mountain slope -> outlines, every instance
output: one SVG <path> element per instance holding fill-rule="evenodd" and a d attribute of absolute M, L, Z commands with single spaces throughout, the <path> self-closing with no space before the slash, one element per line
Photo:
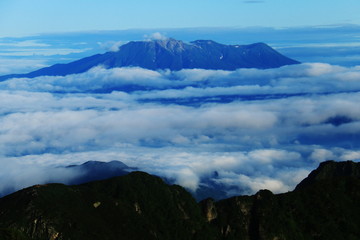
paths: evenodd
<path fill-rule="evenodd" d="M 261 239 L 274 239 L 283 240 L 287 239 L 302 240 L 319 240 L 360 239 L 360 205 L 358 204 L 360 200 L 360 175 L 352 173 L 360 171 L 360 163 L 349 162 L 337 162 L 329 161 L 323 163 L 306 178 L 302 182 L 293 192 L 275 195 L 267 190 L 262 190 L 253 196 L 240 196 L 224 200 L 214 203 L 209 199 L 203 202 L 203 206 L 212 206 L 212 208 L 205 207 L 205 212 L 209 213 L 210 208 L 213 216 L 211 223 L 221 234 L 221 239 L 246 239 L 250 240 Z M 314 175 L 322 177 L 314 179 Z M 352 169 L 352 171 L 348 171 L 344 169 Z M 302 185 L 306 181 L 306 186 Z"/>
<path fill-rule="evenodd" d="M 0 200 L 0 228 L 26 235 L 30 239 L 72 239 L 76 240 L 87 239 L 100 239 L 105 240 L 118 239 L 210 239 L 204 231 L 207 227 L 205 222 L 202 218 L 196 202 L 192 198 L 190 194 L 180 187 L 166 185 L 160 178 L 139 172 L 133 172 L 126 176 L 114 178 L 104 181 L 99 181 L 77 186 L 67 186 L 60 184 L 53 184 L 31 187 L 8 196 Z"/>
<path fill-rule="evenodd" d="M 297 185 L 296 189 L 303 189 L 307 187 L 312 185 L 317 182 L 333 180 L 345 178 L 349 178 L 360 179 L 360 169 L 359 164 L 351 161 L 341 162 L 327 161 L 320 164 L 320 166 L 316 170 L 312 171 L 308 177 L 302 181 Z"/>
<path fill-rule="evenodd" d="M 290 192 L 276 195 L 267 190 L 262 190 L 252 196 L 240 196 L 215 202 L 211 198 L 198 203 L 182 187 L 166 185 L 160 178 L 139 172 L 133 172 L 128 175 L 76 186 L 69 186 L 54 184 L 31 187 L 0 199 L 0 239 L 67 239 L 86 240 L 99 239 L 105 240 L 116 239 L 233 239 L 256 240 L 321 240 L 360 239 L 360 190 L 359 163 L 329 161 L 322 164 L 304 180 L 307 184 Z"/>
<path fill-rule="evenodd" d="M 165 40 L 141 41 L 130 42 L 120 47 L 119 51 L 95 55 L 66 64 L 58 64 L 48 67 L 26 74 L 18 74 L 2 76 L 0 80 L 4 80 L 14 77 L 24 77 L 31 78 L 39 76 L 63 76 L 85 72 L 90 69 L 99 65 L 109 68 L 122 67 L 139 67 L 153 70 L 164 69 L 174 70 L 200 68 L 204 69 L 227 70 L 234 70 L 240 68 L 275 68 L 286 65 L 297 64 L 298 62 L 282 55 L 264 43 L 257 43 L 249 45 L 224 45 L 208 40 L 200 40 L 189 43 L 171 39 Z"/>

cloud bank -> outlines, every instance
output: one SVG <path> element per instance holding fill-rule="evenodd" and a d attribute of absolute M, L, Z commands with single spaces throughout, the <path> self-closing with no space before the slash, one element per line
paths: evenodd
<path fill-rule="evenodd" d="M 358 106 L 360 99 L 360 67 L 343 67 L 320 63 L 307 63 L 274 69 L 261 70 L 255 69 L 239 69 L 235 71 L 217 71 L 197 69 L 176 71 L 154 71 L 138 68 L 105 69 L 99 66 L 85 73 L 59 77 L 39 77 L 31 79 L 10 79 L 0 83 L 0 162 L 5 167 L 0 170 L 0 192 L 8 186 L 17 189 L 33 184 L 72 178 L 74 173 L 60 171 L 57 167 L 72 164 L 78 164 L 90 160 L 106 161 L 119 160 L 129 165 L 167 178 L 194 191 L 204 185 L 215 184 L 227 191 L 227 195 L 250 194 L 264 188 L 277 192 L 284 192 L 290 190 L 322 161 L 330 159 L 337 160 L 360 160 L 360 110 Z M 35 175 L 32 182 L 25 181 Z"/>

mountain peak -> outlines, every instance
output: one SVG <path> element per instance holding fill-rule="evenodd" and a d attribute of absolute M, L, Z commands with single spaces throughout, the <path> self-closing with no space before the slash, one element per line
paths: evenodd
<path fill-rule="evenodd" d="M 167 50 L 172 51 L 184 51 L 185 49 L 184 47 L 185 43 L 179 40 L 178 40 L 171 38 L 166 38 L 168 39 L 153 40 L 155 43 L 156 44 Z"/>
<path fill-rule="evenodd" d="M 197 40 L 190 42 L 191 44 L 200 45 L 210 45 L 214 44 L 221 45 L 221 44 L 216 42 L 212 40 Z"/>
<path fill-rule="evenodd" d="M 93 181 L 101 180 L 113 177 L 125 175 L 137 169 L 132 168 L 120 161 L 101 162 L 99 161 L 89 161 L 79 165 L 72 165 L 64 167 L 79 171 L 79 175 L 78 175 L 69 181 L 69 184 L 80 184 L 88 182 Z"/>
<path fill-rule="evenodd" d="M 318 168 L 310 173 L 309 176 L 299 183 L 296 189 L 300 189 L 312 184 L 316 182 L 330 179 L 345 178 L 353 178 L 360 179 L 360 163 L 358 163 L 351 161 L 338 162 L 331 160 L 320 163 Z"/>
<path fill-rule="evenodd" d="M 183 43 L 183 41 L 174 39 L 175 38 L 166 38 L 162 39 L 155 39 L 150 41 L 161 43 Z"/>
<path fill-rule="evenodd" d="M 31 78 L 41 76 L 63 76 L 71 74 L 83 73 L 99 65 L 109 68 L 128 67 L 139 67 L 152 70 L 167 69 L 174 71 L 185 69 L 196 69 L 227 70 L 232 71 L 241 68 L 256 68 L 263 69 L 280 67 L 285 65 L 298 64 L 299 62 L 282 55 L 264 43 L 258 43 L 247 45 L 224 45 L 211 40 L 198 40 L 188 43 L 171 38 L 146 41 L 133 41 L 121 46 L 118 52 L 110 52 L 95 55 L 66 64 L 58 64 L 29 73 L 10 75 L 0 77 L 0 82 L 9 78 L 20 77 Z"/>

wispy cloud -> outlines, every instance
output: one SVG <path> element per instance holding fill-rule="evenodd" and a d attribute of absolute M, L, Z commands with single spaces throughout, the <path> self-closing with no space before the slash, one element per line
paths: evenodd
<path fill-rule="evenodd" d="M 46 43 L 42 43 L 36 40 L 24 40 L 22 41 L 0 41 L 0 47 L 17 47 L 21 48 L 28 47 L 50 47 L 51 45 Z"/>
<path fill-rule="evenodd" d="M 72 49 L 68 48 L 56 49 L 29 49 L 31 48 L 23 49 L 19 50 L 18 48 L 14 49 L 8 49 L 1 51 L 0 49 L 0 56 L 7 56 L 5 57 L 11 56 L 15 56 L 19 57 L 24 56 L 45 56 L 62 55 L 66 55 L 74 53 L 79 53 L 84 52 L 89 50 L 91 49 Z"/>
<path fill-rule="evenodd" d="M 167 36 L 159 32 L 155 32 L 149 35 L 145 34 L 144 37 L 147 40 L 165 40 L 169 38 L 167 37 L 165 37 Z"/>
<path fill-rule="evenodd" d="M 98 45 L 103 49 L 108 52 L 110 51 L 111 52 L 117 52 L 123 44 L 127 43 L 123 41 L 108 41 L 106 42 L 98 42 Z"/>
<path fill-rule="evenodd" d="M 42 60 L 28 59 L 24 59 L 4 58 L 0 58 L 0 75 L 4 75 L 14 73 L 24 73 L 36 70 L 47 66 L 46 61 Z"/>

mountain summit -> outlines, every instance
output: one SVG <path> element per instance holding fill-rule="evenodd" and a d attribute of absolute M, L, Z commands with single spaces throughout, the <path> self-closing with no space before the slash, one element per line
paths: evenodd
<path fill-rule="evenodd" d="M 90 69 L 99 65 L 109 68 L 122 67 L 139 67 L 153 70 L 164 69 L 176 70 L 200 68 L 201 69 L 226 70 L 234 70 L 240 68 L 258 68 L 263 69 L 280 67 L 285 65 L 298 64 L 298 62 L 282 55 L 264 43 L 258 43 L 247 45 L 225 45 L 209 40 L 199 40 L 188 43 L 170 38 L 165 40 L 139 41 L 133 41 L 121 46 L 117 52 L 109 52 L 88 57 L 66 64 L 58 64 L 25 74 L 18 74 L 2 76 L 0 80 L 4 80 L 14 77 L 26 77 L 30 78 L 47 75 L 50 76 L 64 76 L 70 74 L 75 74 L 85 72 Z"/>

